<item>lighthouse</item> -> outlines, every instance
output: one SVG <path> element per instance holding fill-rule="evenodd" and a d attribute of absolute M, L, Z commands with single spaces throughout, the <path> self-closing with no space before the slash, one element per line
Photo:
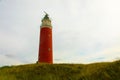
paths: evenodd
<path fill-rule="evenodd" d="M 40 35 L 39 48 L 38 63 L 48 63 L 52 64 L 53 62 L 53 56 L 52 51 L 53 53 L 52 48 L 52 28 L 51 21 L 47 13 L 46 14 L 42 20 L 41 22 L 42 22 L 41 26 L 40 27 Z"/>

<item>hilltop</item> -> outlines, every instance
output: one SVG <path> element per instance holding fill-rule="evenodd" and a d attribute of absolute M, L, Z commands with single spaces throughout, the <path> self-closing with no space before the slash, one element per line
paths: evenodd
<path fill-rule="evenodd" d="M 91 63 L 93 64 L 31 64 L 15 66 L 5 66 L 0 68 L 0 80 L 120 80 L 120 60 L 112 62 Z"/>

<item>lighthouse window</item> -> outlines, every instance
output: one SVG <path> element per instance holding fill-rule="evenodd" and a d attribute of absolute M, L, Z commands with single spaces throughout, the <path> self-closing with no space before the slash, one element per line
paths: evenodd
<path fill-rule="evenodd" d="M 48 51 L 50 51 L 50 48 L 48 48 Z"/>
<path fill-rule="evenodd" d="M 50 34 L 48 34 L 48 37 L 50 37 Z"/>

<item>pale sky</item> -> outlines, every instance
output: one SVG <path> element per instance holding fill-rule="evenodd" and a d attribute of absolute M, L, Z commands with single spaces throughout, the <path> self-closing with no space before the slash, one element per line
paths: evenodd
<path fill-rule="evenodd" d="M 53 29 L 53 51 L 54 63 L 89 63 L 105 61 L 112 61 L 118 59 L 120 59 L 120 0 L 0 0 L 0 66 L 8 65 L 25 64 L 34 63 L 38 60 L 39 34 L 40 30 L 41 20 L 44 16 L 44 11 L 46 11 L 49 15 L 52 21 Z"/>

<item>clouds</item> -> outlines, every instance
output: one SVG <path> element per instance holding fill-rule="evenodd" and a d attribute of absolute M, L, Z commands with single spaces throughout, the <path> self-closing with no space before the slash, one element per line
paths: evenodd
<path fill-rule="evenodd" d="M 0 64 L 2 65 L 21 63 L 27 63 L 36 62 L 37 60 L 38 53 L 39 39 L 39 27 L 41 23 L 40 21 L 43 17 L 44 15 L 43 11 L 47 11 L 50 16 L 52 20 L 53 30 L 53 40 L 54 62 L 57 63 L 62 63 L 66 62 L 73 63 L 86 63 L 100 61 L 111 61 L 117 57 L 120 57 L 120 31 L 119 33 L 120 27 L 120 22 L 119 24 L 120 18 L 120 9 L 119 11 L 120 5 L 119 6 L 120 1 L 118 0 L 99 0 L 66 0 L 50 0 L 52 1 L 44 0 L 45 1 L 39 0 L 34 1 L 30 0 L 25 0 L 27 1 L 22 0 L 18 1 L 12 0 L 10 1 L 6 0 L 2 0 L 0 3 L 0 56 L 4 58 L 0 58 Z"/>
<path fill-rule="evenodd" d="M 10 64 L 14 65 L 23 64 L 23 62 L 19 60 L 14 57 L 9 55 L 8 57 L 8 55 L 4 55 L 0 54 L 0 60 L 1 58 L 0 65 L 0 66 L 7 65 L 12 65 Z"/>
<path fill-rule="evenodd" d="M 5 2 L 0 4 L 2 4 L 0 11 L 1 9 L 0 23 L 1 27 L 0 25 L 0 51 L 1 57 L 2 55 L 7 62 L 7 59 L 9 63 L 5 62 L 0 62 L 2 64 L 14 64 L 17 58 L 18 62 L 25 63 L 36 59 L 32 58 L 32 60 L 30 56 L 32 56 L 34 55 L 30 53 L 36 53 L 35 56 L 37 56 L 37 50 L 38 38 L 39 32 L 37 34 L 37 31 L 39 31 L 39 22 L 38 24 L 34 24 L 38 21 L 37 20 L 36 18 L 33 18 L 37 16 L 32 17 L 34 15 L 32 14 L 28 15 L 28 11 L 25 10 L 29 8 L 27 8 L 26 9 L 25 4 L 20 3 L 13 0 L 14 1 L 8 2 L 10 1 L 5 1 Z M 26 57 L 28 56 L 28 54 L 30 58 L 24 58 Z M 35 25 L 37 29 L 34 28 Z M 0 61 L 4 60 L 2 59 L 2 57 Z M 36 47 L 35 49 L 32 47 Z M 30 18 L 31 17 L 31 20 L 29 20 Z M 38 37 L 35 39 L 33 38 Z M 10 56 L 5 56 L 8 55 Z M 15 57 L 10 57 L 13 56 Z M 35 41 L 35 45 L 34 43 Z M 16 59 L 13 59 L 14 58 Z"/>
<path fill-rule="evenodd" d="M 69 7 L 71 12 L 67 15 L 74 15 L 66 17 L 71 20 L 65 22 L 71 24 L 64 24 L 65 28 L 63 27 L 59 29 L 61 30 L 60 34 L 56 34 L 58 35 L 62 35 L 61 34 L 63 35 L 59 37 L 60 39 L 55 40 L 57 41 L 61 41 L 61 44 L 57 43 L 57 47 L 60 46 L 59 50 L 62 51 L 64 50 L 68 52 L 63 53 L 65 54 L 59 53 L 63 55 L 66 54 L 70 56 L 65 58 L 70 59 L 70 61 L 71 62 L 76 62 L 82 61 L 81 59 L 85 60 L 82 62 L 87 62 L 94 61 L 90 59 L 93 59 L 97 61 L 98 61 L 99 57 L 103 57 L 100 59 L 105 60 L 110 60 L 107 56 L 113 54 L 111 55 L 115 54 L 114 58 L 118 56 L 120 56 L 119 51 L 118 52 L 116 55 L 115 51 L 108 50 L 112 52 L 106 56 L 106 55 L 103 55 L 105 50 L 108 48 L 114 49 L 114 47 L 119 46 L 120 46 L 119 41 L 120 36 L 119 29 L 118 25 L 120 25 L 118 21 L 119 21 L 119 15 L 115 15 L 114 13 L 119 13 L 120 11 L 120 10 L 117 10 L 118 6 L 113 5 L 118 3 L 112 1 L 108 2 L 109 4 L 105 1 L 98 1 L 94 0 L 90 1 L 85 1 L 84 3 L 85 5 L 81 7 L 77 5 L 80 4 L 79 0 L 77 4 L 77 1 L 75 1 L 73 3 L 69 1 L 68 3 L 70 7 Z M 89 55 L 95 56 L 93 57 L 89 57 Z M 115 11 L 113 12 L 111 14 L 111 11 Z M 73 14 L 76 12 L 77 12 L 77 14 Z M 88 59 L 84 58 L 87 57 L 88 57 Z M 83 56 L 81 55 L 86 54 Z M 80 59 L 80 60 L 77 59 L 81 58 Z M 64 46 L 63 48 L 61 47 Z M 75 58 L 73 59 L 70 58 Z M 110 59 L 112 60 L 113 58 Z M 80 15 L 77 15 L 78 14 Z M 67 54 L 68 53 L 70 54 Z"/>

